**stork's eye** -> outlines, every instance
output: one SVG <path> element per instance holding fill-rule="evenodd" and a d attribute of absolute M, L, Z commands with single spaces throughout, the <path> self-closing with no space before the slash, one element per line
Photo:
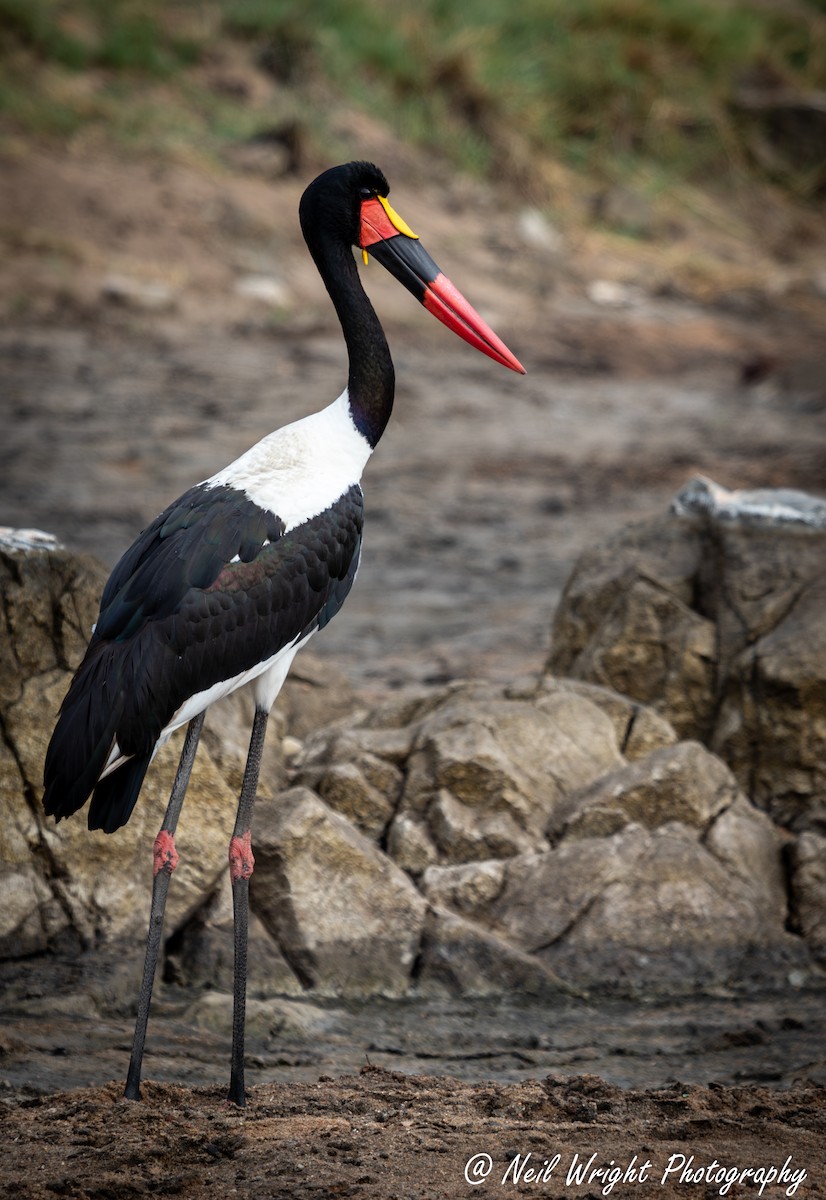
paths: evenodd
<path fill-rule="evenodd" d="M 373 199 L 376 195 L 376 190 L 368 187 L 361 187 L 359 190 L 359 194 L 362 200 Z"/>

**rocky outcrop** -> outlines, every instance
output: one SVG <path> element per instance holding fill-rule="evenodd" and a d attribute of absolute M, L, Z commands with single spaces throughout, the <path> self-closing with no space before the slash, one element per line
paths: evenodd
<path fill-rule="evenodd" d="M 629 528 L 581 557 L 568 583 L 554 621 L 549 671 L 604 685 L 652 707 L 672 724 L 681 736 L 700 740 L 726 760 L 749 797 L 781 824 L 795 831 L 826 829 L 826 551 L 826 501 L 789 491 L 729 493 L 704 480 L 695 480 L 676 498 L 671 515 Z"/>
<path fill-rule="evenodd" d="M 254 827 L 256 870 L 251 883 L 250 997 L 265 1034 L 285 1020 L 272 995 L 329 997 L 495 995 L 511 992 L 541 998 L 600 990 L 655 994 L 755 979 L 767 985 L 806 978 L 824 956 L 824 840 L 810 832 L 796 839 L 751 803 L 729 767 L 698 740 L 682 738 L 662 712 L 602 685 L 548 676 L 531 685 L 455 684 L 357 709 L 345 687 L 325 688 L 319 670 L 305 657 L 276 712 Z M 133 818 L 114 838 L 86 831 L 82 817 L 53 826 L 39 811 L 42 761 L 56 711 L 95 615 L 103 574 L 94 562 L 43 546 L 0 548 L 1 590 L 6 631 L 1 702 L 0 853 L 7 889 L 0 925 L 1 953 L 14 956 L 79 944 L 113 948 L 126 938 L 138 968 L 151 884 L 151 845 L 167 800 L 178 747 L 165 747 L 151 771 Z M 224 993 L 231 983 L 232 929 L 226 850 L 249 727 L 242 696 L 209 717 L 212 731 L 199 754 L 178 837 L 182 861 L 169 892 L 165 979 Z M 190 1019 L 206 1026 L 223 1018 L 226 998 L 197 1001 Z M 685 569 L 686 548 L 674 535 L 672 579 Z"/>
<path fill-rule="evenodd" d="M 476 684 L 455 686 L 402 706 L 381 706 L 363 720 L 356 720 L 309 740 L 296 777 L 385 846 L 394 861 L 415 876 L 431 864 L 506 857 L 534 849 L 544 838 L 545 828 L 554 813 L 563 809 L 568 795 L 622 762 L 611 717 L 580 693 L 546 690 L 540 695 Z"/>
<path fill-rule="evenodd" d="M 516 857 L 503 862 L 428 869 L 423 880 L 425 895 L 497 934 L 525 954 L 533 956 L 563 978 L 592 989 L 621 987 L 633 991 L 682 989 L 688 979 L 695 986 L 779 974 L 804 961 L 798 942 L 784 932 L 785 894 L 776 837 L 770 822 L 742 801 L 723 829 L 712 828 L 713 840 L 704 842 L 689 825 L 673 820 L 650 829 L 631 821 L 609 836 L 564 840 L 553 850 Z M 743 833 L 754 844 L 750 859 L 731 870 L 731 821 L 743 822 Z M 758 883 L 747 871 L 770 864 L 768 878 Z"/>
<path fill-rule="evenodd" d="M 341 722 L 309 739 L 295 779 L 341 809 L 411 874 L 431 906 L 414 975 L 419 992 L 442 994 L 452 988 L 483 994 L 513 990 L 539 995 L 579 988 L 673 990 L 747 978 L 783 979 L 790 970 L 805 970 L 810 958 L 801 938 L 788 932 L 789 902 L 783 856 L 792 839 L 747 801 L 728 766 L 697 742 L 678 740 L 672 727 L 649 709 L 599 687 L 547 678 L 532 690 L 480 684 L 456 685 L 405 703 L 395 702 Z M 384 770 L 393 781 L 391 817 L 359 802 Z M 339 780 L 344 755 L 351 789 L 328 788 L 329 779 Z"/>
<path fill-rule="evenodd" d="M 822 965 L 826 967 L 826 838 L 810 833 L 805 833 L 795 843 L 790 853 L 793 917 L 798 930 L 806 939 L 814 956 Z"/>
<path fill-rule="evenodd" d="M 427 905 L 407 875 L 339 814 L 331 810 L 308 789 L 294 788 L 263 804 L 256 816 L 256 870 L 251 882 L 251 906 L 272 935 L 304 987 L 322 996 L 404 995 L 409 987 L 412 967 L 417 954 Z"/>

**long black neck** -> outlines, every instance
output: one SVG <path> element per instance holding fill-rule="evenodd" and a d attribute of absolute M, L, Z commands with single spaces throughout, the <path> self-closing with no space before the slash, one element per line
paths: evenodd
<path fill-rule="evenodd" d="M 378 443 L 392 412 L 395 387 L 395 373 L 385 334 L 373 307 L 362 286 L 351 248 L 331 238 L 319 238 L 309 247 L 330 296 L 341 324 L 349 359 L 348 387 L 349 401 L 354 423 L 373 448 Z"/>

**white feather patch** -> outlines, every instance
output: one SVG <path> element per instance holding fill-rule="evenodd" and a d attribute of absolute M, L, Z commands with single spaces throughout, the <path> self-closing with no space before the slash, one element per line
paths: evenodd
<path fill-rule="evenodd" d="M 225 485 L 243 491 L 253 503 L 279 516 L 289 531 L 327 509 L 359 480 L 372 451 L 367 439 L 355 428 L 350 411 L 347 389 L 327 408 L 303 418 L 270 434 L 233 462 L 204 482 L 205 487 Z"/>

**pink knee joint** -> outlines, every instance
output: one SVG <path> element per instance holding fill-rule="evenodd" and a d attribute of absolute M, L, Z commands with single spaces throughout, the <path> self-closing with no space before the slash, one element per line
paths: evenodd
<path fill-rule="evenodd" d="M 167 869 L 169 874 L 173 873 L 179 862 L 179 856 L 176 849 L 174 835 L 162 829 L 154 840 L 153 859 L 153 874 L 157 875 L 162 869 Z"/>
<path fill-rule="evenodd" d="M 233 883 L 242 879 L 249 879 L 254 872 L 254 859 L 251 847 L 251 834 L 248 830 L 242 837 L 234 836 L 231 840 L 229 848 L 229 858 L 231 879 Z"/>

